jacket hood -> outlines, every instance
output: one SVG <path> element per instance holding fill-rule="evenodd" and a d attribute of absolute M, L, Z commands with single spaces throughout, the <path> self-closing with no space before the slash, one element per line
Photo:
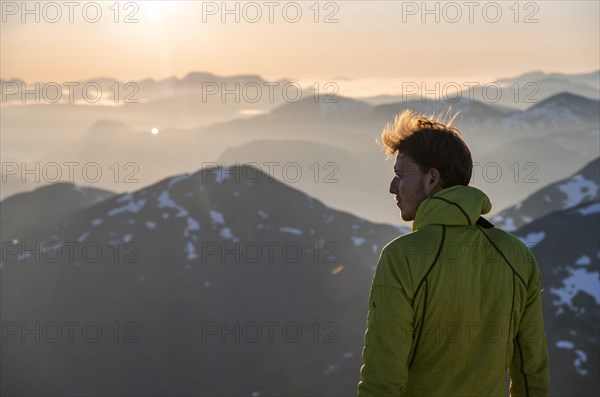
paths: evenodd
<path fill-rule="evenodd" d="M 482 214 L 486 214 L 491 211 L 492 205 L 487 195 L 480 190 L 470 186 L 456 185 L 442 190 L 422 201 L 418 207 L 411 230 L 415 231 L 429 224 L 458 225 L 474 225 Z"/>

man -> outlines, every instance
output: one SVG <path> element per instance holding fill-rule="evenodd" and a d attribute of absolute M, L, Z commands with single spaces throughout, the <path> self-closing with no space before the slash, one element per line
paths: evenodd
<path fill-rule="evenodd" d="M 396 116 L 394 123 L 385 127 L 381 137 L 388 156 L 398 153 L 390 189 L 405 221 L 413 221 L 412 232 L 395 239 L 383 248 L 372 283 L 358 391 L 358 396 L 505 396 L 505 375 L 508 368 L 511 396 L 546 396 L 549 382 L 548 356 L 541 308 L 540 271 L 533 255 L 524 243 L 514 236 L 497 228 L 480 216 L 491 211 L 491 202 L 483 192 L 468 185 L 472 174 L 472 160 L 470 150 L 458 131 L 448 123 L 407 110 Z"/>

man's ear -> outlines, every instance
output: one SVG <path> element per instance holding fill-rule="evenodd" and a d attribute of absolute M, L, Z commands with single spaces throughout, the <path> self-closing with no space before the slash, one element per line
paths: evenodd
<path fill-rule="evenodd" d="M 428 173 L 426 177 L 426 184 L 430 192 L 436 192 L 442 189 L 442 184 L 441 175 L 438 169 L 434 168 L 431 168 Z"/>

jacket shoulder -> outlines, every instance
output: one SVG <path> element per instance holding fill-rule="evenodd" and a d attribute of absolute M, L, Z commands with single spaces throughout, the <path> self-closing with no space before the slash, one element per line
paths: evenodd
<path fill-rule="evenodd" d="M 438 246 L 441 241 L 442 231 L 442 225 L 429 225 L 426 227 L 400 236 L 391 241 L 382 248 L 382 253 L 391 253 L 396 254 L 399 252 L 405 252 L 408 250 L 410 253 L 410 248 L 414 248 L 417 243 L 421 245 L 428 242 L 431 243 L 435 242 Z"/>
<path fill-rule="evenodd" d="M 487 236 L 491 243 L 497 251 L 500 258 L 497 259 L 506 261 L 513 269 L 522 281 L 527 285 L 532 281 L 536 281 L 540 276 L 540 271 L 535 256 L 526 243 L 513 234 L 498 228 L 483 229 L 482 232 Z"/>
<path fill-rule="evenodd" d="M 382 249 L 378 266 L 378 271 L 383 277 L 379 278 L 382 282 L 392 280 L 396 283 L 402 284 L 407 291 L 413 291 L 421 279 L 434 261 L 442 245 L 443 229 L 442 225 L 428 225 L 428 226 L 418 230 L 398 237 L 390 242 Z"/>

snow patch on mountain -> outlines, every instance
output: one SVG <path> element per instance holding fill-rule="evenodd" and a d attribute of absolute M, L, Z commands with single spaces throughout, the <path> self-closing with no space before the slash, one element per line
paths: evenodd
<path fill-rule="evenodd" d="M 588 256 L 584 255 L 583 254 L 575 263 L 576 265 L 581 266 L 586 266 L 590 264 L 591 262 L 590 258 Z"/>
<path fill-rule="evenodd" d="M 514 223 L 514 219 L 511 217 L 505 220 L 503 225 L 499 225 L 500 228 L 506 231 L 511 232 L 516 230 L 517 229 Z"/>
<path fill-rule="evenodd" d="M 145 206 L 146 200 L 144 197 L 136 202 L 133 201 L 131 194 L 128 194 L 117 200 L 117 202 L 123 202 L 125 198 L 129 199 L 128 203 L 124 206 L 115 208 L 111 210 L 106 214 L 110 217 L 118 214 L 124 212 L 128 212 L 137 213 Z"/>
<path fill-rule="evenodd" d="M 222 228 L 220 232 L 220 236 L 225 239 L 229 239 L 235 241 L 233 242 L 237 242 L 240 240 L 235 236 L 233 234 L 230 228 Z"/>
<path fill-rule="evenodd" d="M 164 208 L 162 207 L 170 208 L 178 210 L 178 213 L 174 216 L 179 217 L 188 216 L 189 212 L 183 207 L 177 204 L 174 200 L 170 198 L 170 194 L 168 190 L 163 190 L 158 198 L 158 208 Z"/>
<path fill-rule="evenodd" d="M 566 182 L 558 185 L 559 190 L 564 193 L 567 197 L 563 202 L 563 209 L 571 208 L 581 203 L 595 198 L 598 193 L 598 186 L 595 181 L 587 179 L 579 174 L 573 177 Z"/>
<path fill-rule="evenodd" d="M 209 212 L 210 214 L 213 226 L 217 224 L 225 225 L 224 217 L 223 213 L 214 210 L 210 210 Z"/>
<path fill-rule="evenodd" d="M 268 215 L 265 211 L 261 210 L 259 210 L 257 211 L 260 217 L 264 219 L 265 219 L 269 216 Z"/>
<path fill-rule="evenodd" d="M 574 364 L 577 371 L 580 375 L 587 375 L 588 371 L 587 369 L 582 368 L 582 364 L 586 362 L 587 360 L 587 356 L 585 352 L 581 350 L 577 349 L 575 351 L 578 357 L 575 360 Z"/>
<path fill-rule="evenodd" d="M 77 238 L 77 241 L 80 243 L 84 241 L 91 233 L 88 231 L 86 231 Z"/>
<path fill-rule="evenodd" d="M 372 252 L 376 254 L 377 252 L 378 254 L 378 244 L 372 244 Z"/>
<path fill-rule="evenodd" d="M 190 232 L 192 231 L 196 231 L 200 230 L 200 226 L 199 222 L 195 219 L 191 217 L 187 217 L 187 224 L 186 228 L 183 233 L 185 237 L 189 237 Z"/>
<path fill-rule="evenodd" d="M 354 237 L 354 236 L 350 238 L 353 240 L 354 246 L 359 246 L 363 244 L 366 240 L 364 237 Z"/>
<path fill-rule="evenodd" d="M 300 229 L 286 226 L 287 227 L 281 227 L 279 228 L 280 232 L 285 233 L 296 235 L 302 235 L 303 233 Z"/>
<path fill-rule="evenodd" d="M 587 360 L 587 356 L 585 352 L 579 349 L 575 349 L 574 352 L 577 356 L 574 361 L 574 365 L 577 372 L 581 375 L 587 375 L 588 371 L 587 369 L 582 368 L 582 366 Z M 561 349 L 573 350 L 575 348 L 575 344 L 573 342 L 565 340 L 558 340 L 555 345 Z"/>
<path fill-rule="evenodd" d="M 573 349 L 574 345 L 571 341 L 560 340 L 556 342 L 556 347 L 566 349 Z"/>
<path fill-rule="evenodd" d="M 121 203 L 125 202 L 126 201 L 130 201 L 134 198 L 133 197 L 132 193 L 127 193 L 122 195 L 116 199 L 116 202 Z"/>
<path fill-rule="evenodd" d="M 190 175 L 186 173 L 187 174 L 183 174 L 175 176 L 170 179 L 168 183 L 168 188 L 170 188 L 176 184 L 180 182 L 189 178 L 190 178 Z"/>
<path fill-rule="evenodd" d="M 581 215 L 585 216 L 596 213 L 600 213 L 600 202 L 596 202 L 587 206 L 588 207 L 578 209 L 578 211 Z"/>
<path fill-rule="evenodd" d="M 573 310 L 572 298 L 580 292 L 587 294 L 593 297 L 598 305 L 600 302 L 600 274 L 598 271 L 590 272 L 585 268 L 578 268 L 566 267 L 570 275 L 563 280 L 563 286 L 560 288 L 551 288 L 551 293 L 555 295 L 558 299 L 554 301 L 555 306 L 560 306 L 564 304 L 568 305 Z"/>
<path fill-rule="evenodd" d="M 518 238 L 526 244 L 530 247 L 530 248 L 536 245 L 540 242 L 545 238 L 545 234 L 544 230 L 539 232 L 533 232 L 528 234 L 524 237 L 520 237 Z"/>
<path fill-rule="evenodd" d="M 188 261 L 193 260 L 198 258 L 198 256 L 195 247 L 192 243 L 193 242 L 188 241 L 186 247 L 185 246 L 184 251 L 187 255 L 187 257 Z"/>

